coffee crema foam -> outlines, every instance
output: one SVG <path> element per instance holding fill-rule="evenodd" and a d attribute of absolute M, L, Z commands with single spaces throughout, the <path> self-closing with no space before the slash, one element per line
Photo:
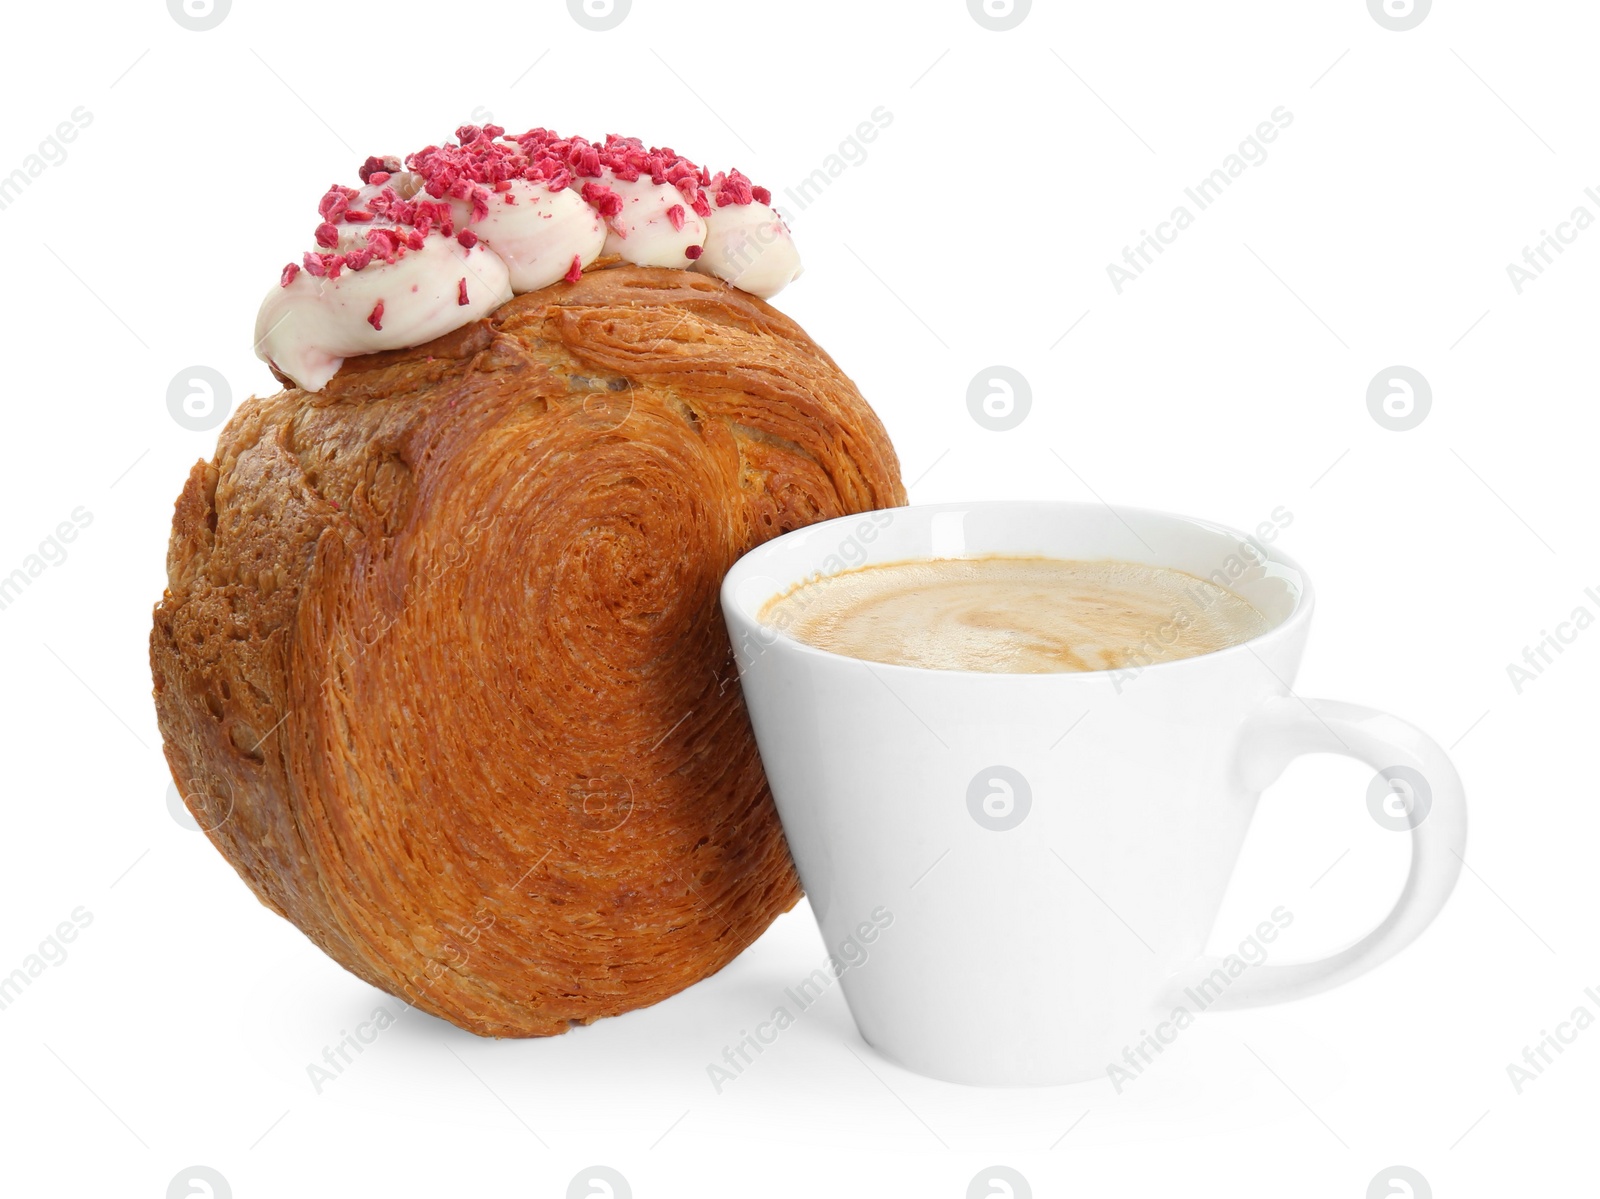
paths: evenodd
<path fill-rule="evenodd" d="M 1043 673 L 1129 669 L 1204 654 L 1249 640 L 1267 630 L 1270 622 L 1246 600 L 1220 585 L 1176 569 L 1112 560 L 1081 561 L 1036 557 L 982 557 L 901 562 L 868 566 L 799 585 L 763 605 L 758 619 L 814 647 L 868 661 L 925 668 L 999 673 Z"/>

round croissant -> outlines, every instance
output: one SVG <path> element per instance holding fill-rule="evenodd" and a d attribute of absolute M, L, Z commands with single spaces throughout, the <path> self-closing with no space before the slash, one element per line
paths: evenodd
<path fill-rule="evenodd" d="M 750 730 L 717 601 L 721 577 L 738 556 L 769 537 L 824 518 L 905 503 L 895 455 L 878 420 L 840 369 L 797 325 L 759 300 L 697 272 L 616 266 L 515 298 L 485 319 L 419 348 L 351 359 L 321 394 L 292 389 L 244 404 L 222 432 L 213 462 L 196 464 L 176 505 L 165 590 L 150 639 L 156 706 L 168 761 L 189 809 L 260 899 L 361 979 L 476 1033 L 500 1036 L 545 1035 L 656 1002 L 721 969 L 800 896 Z"/>

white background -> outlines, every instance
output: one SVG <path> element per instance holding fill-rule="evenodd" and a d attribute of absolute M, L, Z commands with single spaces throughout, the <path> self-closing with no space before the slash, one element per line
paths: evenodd
<path fill-rule="evenodd" d="M 147 0 L 8 9 L 0 175 L 18 166 L 79 105 L 93 121 L 0 215 L 8 250 L 3 575 L 81 506 L 93 522 L 1 615 L 6 813 L 0 852 L 0 974 L 16 968 L 79 906 L 93 921 L 0 1017 L 4 1193 L 160 1198 L 185 1166 L 219 1170 L 235 1196 L 561 1195 L 582 1166 L 610 1164 L 638 1195 L 963 1195 L 982 1166 L 1009 1164 L 1043 1194 L 1362 1197 L 1383 1167 L 1408 1164 L 1441 1196 L 1594 1194 L 1600 1029 L 1587 1030 L 1519 1096 L 1505 1068 L 1600 986 L 1595 917 L 1595 629 L 1517 693 L 1506 667 L 1581 604 L 1596 614 L 1594 323 L 1600 230 L 1585 231 L 1519 295 L 1505 268 L 1600 185 L 1591 60 L 1599 25 L 1589 4 L 1442 2 L 1410 32 L 1384 29 L 1360 3 L 1040 4 L 1011 32 L 984 29 L 961 3 L 636 3 L 614 31 L 590 32 L 552 0 L 441 5 L 237 1 L 217 28 L 195 33 Z M 345 973 L 257 902 L 206 840 L 169 815 L 145 649 L 174 496 L 216 434 L 185 430 L 167 413 L 168 382 L 197 363 L 222 371 L 237 402 L 274 385 L 249 346 L 256 304 L 311 234 L 316 198 L 372 152 L 405 152 L 487 116 L 511 128 L 633 134 L 764 182 L 788 209 L 808 270 L 779 300 L 855 378 L 892 433 L 914 501 L 1051 496 L 1170 508 L 1251 528 L 1282 504 L 1294 517 L 1279 543 L 1317 577 L 1321 605 L 1299 691 L 1390 707 L 1453 746 L 1473 811 L 1467 870 L 1438 924 L 1393 963 L 1329 995 L 1257 1012 L 1206 1016 L 1122 1095 L 1107 1082 L 1015 1093 L 946 1086 L 898 1070 L 859 1041 L 836 988 L 719 1095 L 705 1068 L 824 958 L 804 904 L 720 975 L 658 1006 L 547 1041 L 487 1042 L 409 1012 L 318 1095 L 306 1067 L 387 999 Z M 1398 893 L 1406 849 L 1366 814 L 1367 770 L 1333 758 L 1300 760 L 1266 796 L 1214 939 L 1224 950 L 1279 903 L 1297 915 L 1274 958 L 1319 957 L 1366 931 Z M 1280 105 L 1294 117 L 1275 143 L 1120 296 L 1105 270 Z M 998 363 L 1031 381 L 1032 410 L 1016 430 L 991 433 L 967 413 L 968 381 Z M 1410 432 L 1386 430 L 1367 411 L 1368 381 L 1401 363 L 1432 383 L 1432 411 Z M 784 198 L 880 105 L 893 123 L 804 211 Z"/>

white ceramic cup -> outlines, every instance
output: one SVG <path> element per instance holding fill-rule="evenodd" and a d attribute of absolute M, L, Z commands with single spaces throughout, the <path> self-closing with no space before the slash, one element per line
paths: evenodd
<path fill-rule="evenodd" d="M 1231 528 L 1165 513 L 1064 503 L 999 502 L 906 507 L 832 520 L 782 535 L 743 556 L 726 576 L 721 598 L 763 763 L 797 867 L 861 1036 L 883 1055 L 923 1075 L 977 1085 L 1043 1085 L 1133 1075 L 1200 1012 L 1282 1001 L 1324 990 L 1372 969 L 1414 939 L 1441 910 L 1461 869 L 1467 821 L 1460 779 L 1442 748 L 1399 718 L 1356 705 L 1304 698 L 1292 691 L 1313 610 L 1311 582 L 1293 560 Z M 757 620 L 764 603 L 802 581 L 873 563 L 990 555 L 1122 560 L 1173 567 L 1223 583 L 1253 603 L 1272 623 L 1267 633 L 1215 653 L 1119 671 L 1027 675 L 945 671 L 866 662 L 811 647 Z M 1347 754 L 1377 771 L 1365 799 L 1376 820 L 1412 837 L 1411 871 L 1396 905 L 1376 929 L 1331 958 L 1299 964 L 1202 956 L 1259 795 L 1298 754 Z M 1256 947 L 1276 938 L 1276 923 L 1264 913 Z"/>

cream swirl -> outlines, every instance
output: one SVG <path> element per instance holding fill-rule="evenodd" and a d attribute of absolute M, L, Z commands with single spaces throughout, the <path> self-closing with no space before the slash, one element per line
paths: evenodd
<path fill-rule="evenodd" d="M 307 271 L 297 272 L 286 285 L 274 288 L 259 310 L 256 327 L 256 353 L 305 390 L 320 391 L 337 372 L 345 357 L 419 345 L 485 316 L 512 297 L 513 291 L 505 262 L 481 243 L 469 249 L 443 235 L 427 236 L 422 247 L 388 263 L 379 261 L 359 271 L 344 269 L 335 277 L 316 277 Z"/>
<path fill-rule="evenodd" d="M 470 227 L 478 238 L 505 261 L 514 293 L 520 294 L 550 285 L 576 269 L 581 270 L 599 257 L 607 241 L 607 227 L 598 212 L 570 187 L 551 192 L 545 184 L 513 179 L 507 191 L 495 194 L 489 202 L 487 215 L 471 223 L 471 203 L 454 200 L 458 227 Z"/>
<path fill-rule="evenodd" d="M 605 171 L 599 183 L 611 191 L 621 203 L 616 212 L 606 217 L 608 230 L 603 250 L 636 265 L 685 268 L 700 256 L 707 234 L 706 222 L 687 205 L 683 193 L 675 185 L 654 183 L 648 177 L 626 182 Z"/>
<path fill-rule="evenodd" d="M 775 295 L 802 273 L 802 266 L 790 232 L 781 217 L 767 205 L 753 200 L 742 204 L 717 204 L 706 219 L 707 232 L 701 256 L 694 262 L 694 269 L 714 275 L 745 291 L 764 299 Z"/>

